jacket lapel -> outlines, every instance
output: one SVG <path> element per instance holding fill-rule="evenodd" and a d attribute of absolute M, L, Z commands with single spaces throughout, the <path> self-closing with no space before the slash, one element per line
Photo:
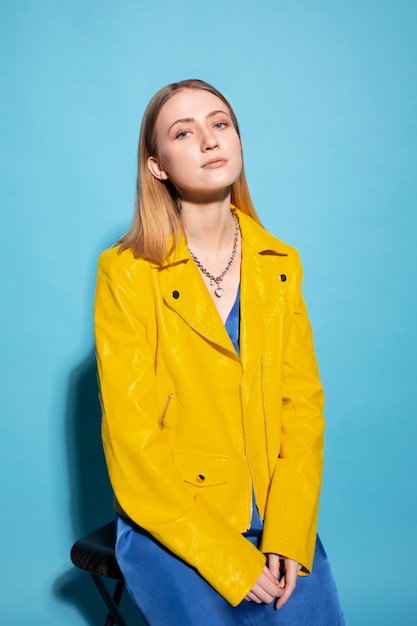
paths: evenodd
<path fill-rule="evenodd" d="M 183 240 L 179 245 L 170 264 L 158 270 L 160 274 L 159 278 L 162 290 L 163 299 L 166 305 L 180 316 L 184 322 L 207 340 L 229 352 L 236 358 L 238 358 L 231 341 L 197 267 L 190 257 L 186 244 Z"/>
<path fill-rule="evenodd" d="M 258 364 L 264 350 L 268 327 L 275 316 L 280 312 L 287 286 L 287 246 L 279 241 L 245 215 L 239 214 L 242 236 L 241 300 L 240 344 L 243 367 L 249 378 Z"/>

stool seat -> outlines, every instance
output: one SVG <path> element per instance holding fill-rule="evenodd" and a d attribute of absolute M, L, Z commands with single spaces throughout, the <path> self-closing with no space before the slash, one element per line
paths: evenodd
<path fill-rule="evenodd" d="M 115 543 L 116 539 L 115 532 L 115 522 L 110 522 L 78 540 L 73 545 L 71 551 L 71 559 L 74 565 L 86 571 L 101 575 L 116 580 L 123 581 L 123 576 L 117 563 L 115 556 Z"/>
<path fill-rule="evenodd" d="M 97 589 L 105 602 L 108 612 L 104 626 L 127 626 L 119 610 L 119 606 L 124 587 L 124 579 L 116 560 L 115 553 L 116 532 L 114 521 L 99 528 L 76 541 L 73 545 L 71 551 L 71 560 L 75 566 L 89 573 Z M 106 577 L 116 581 L 116 585 L 111 596 L 101 577 Z"/>

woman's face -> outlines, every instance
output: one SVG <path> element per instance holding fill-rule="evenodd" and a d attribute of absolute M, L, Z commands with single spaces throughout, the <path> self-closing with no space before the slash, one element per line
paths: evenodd
<path fill-rule="evenodd" d="M 170 180 L 175 187 L 181 200 L 198 201 L 212 199 L 229 189 L 239 176 L 242 169 L 242 155 L 240 139 L 232 122 L 228 107 L 216 96 L 208 91 L 195 89 L 184 89 L 173 96 L 165 103 L 158 116 L 156 132 L 159 155 L 148 159 L 148 166 L 152 174 L 162 180 Z"/>

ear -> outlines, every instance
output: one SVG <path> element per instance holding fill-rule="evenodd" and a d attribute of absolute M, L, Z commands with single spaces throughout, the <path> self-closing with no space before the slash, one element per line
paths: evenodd
<path fill-rule="evenodd" d="M 160 180 L 166 180 L 168 179 L 168 175 L 159 162 L 156 158 L 152 156 L 148 158 L 147 163 L 148 168 L 152 175 L 156 178 Z"/>

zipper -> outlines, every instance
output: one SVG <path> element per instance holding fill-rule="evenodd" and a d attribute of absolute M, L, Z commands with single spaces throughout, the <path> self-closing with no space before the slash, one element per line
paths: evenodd
<path fill-rule="evenodd" d="M 269 455 L 269 446 L 268 437 L 267 418 L 266 412 L 265 393 L 265 388 L 264 365 L 264 360 L 262 357 L 261 364 L 261 376 L 262 400 L 263 414 L 264 426 L 265 444 L 266 450 L 266 454 L 268 469 L 269 476 L 271 477 L 271 471 Z"/>
<path fill-rule="evenodd" d="M 170 403 L 173 398 L 173 394 L 169 393 L 167 397 L 167 400 L 159 422 L 160 429 L 162 430 L 164 426 L 165 417 L 169 407 Z"/>
<path fill-rule="evenodd" d="M 242 376 L 240 382 L 240 390 L 239 397 L 240 395 L 241 417 L 242 438 L 243 440 L 242 444 L 243 450 L 243 456 L 245 461 L 250 483 L 250 495 L 249 518 L 249 522 L 246 529 L 246 532 L 250 530 L 252 521 L 253 509 L 253 499 L 254 491 L 252 477 L 250 470 L 246 452 L 246 439 L 244 421 L 243 411 L 242 394 Z"/>

